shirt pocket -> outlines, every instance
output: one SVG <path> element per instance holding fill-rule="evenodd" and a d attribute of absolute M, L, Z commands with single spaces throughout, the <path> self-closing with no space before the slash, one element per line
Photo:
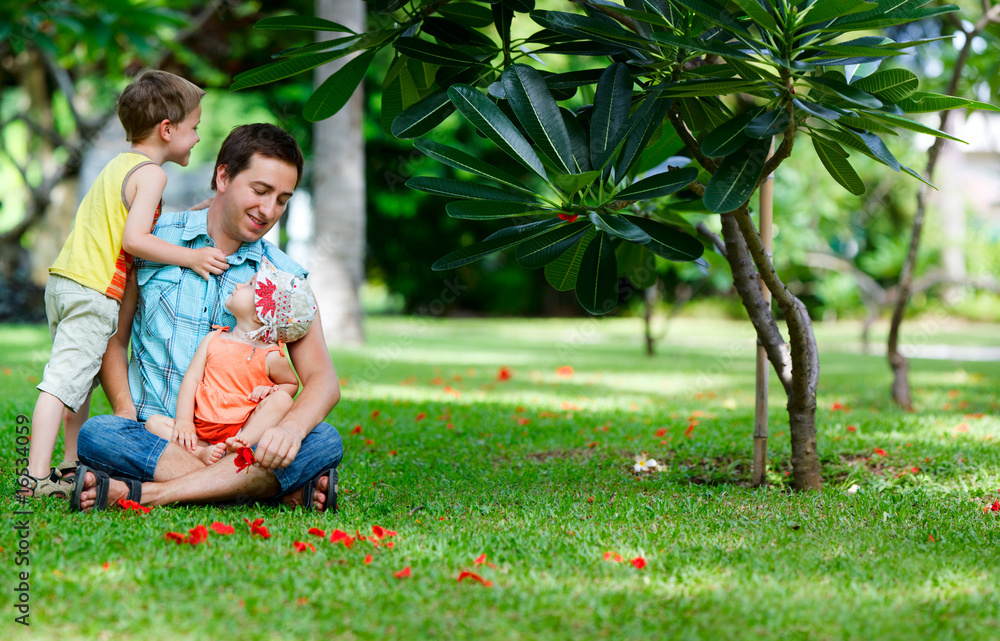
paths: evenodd
<path fill-rule="evenodd" d="M 140 295 L 141 329 L 145 334 L 159 338 L 168 338 L 173 335 L 176 324 L 176 309 L 182 274 L 182 269 L 177 266 L 168 265 L 155 269 L 140 269 L 137 275 Z"/>

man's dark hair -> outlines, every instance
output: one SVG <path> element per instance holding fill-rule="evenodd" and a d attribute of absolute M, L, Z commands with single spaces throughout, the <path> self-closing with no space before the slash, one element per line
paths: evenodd
<path fill-rule="evenodd" d="M 289 133 L 274 125 L 262 123 L 237 126 L 227 137 L 220 148 L 211 182 L 212 191 L 217 190 L 216 177 L 219 166 L 226 165 L 225 173 L 230 180 L 247 168 L 253 155 L 258 154 L 267 157 L 279 159 L 295 166 L 297 170 L 296 188 L 301 180 L 303 169 L 303 155 L 296 141 Z"/>

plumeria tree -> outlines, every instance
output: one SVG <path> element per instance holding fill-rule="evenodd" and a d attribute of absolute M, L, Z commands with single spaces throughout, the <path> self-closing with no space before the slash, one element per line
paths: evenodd
<path fill-rule="evenodd" d="M 451 270 L 498 251 L 510 250 L 525 268 L 544 268 L 547 281 L 558 290 L 574 290 L 582 307 L 596 316 L 615 310 L 622 276 L 641 288 L 652 275 L 655 255 L 674 261 L 698 261 L 707 248 L 726 257 L 749 317 L 788 398 L 794 488 L 811 490 L 821 486 L 814 422 L 819 365 L 813 330 L 805 307 L 779 279 L 750 214 L 751 198 L 764 180 L 791 155 L 798 140 L 818 156 L 834 181 L 855 194 L 866 189 L 849 158 L 859 153 L 922 181 L 917 173 L 899 163 L 884 141 L 902 129 L 946 137 L 907 115 L 981 105 L 967 99 L 919 92 L 917 76 L 902 68 L 881 68 L 883 63 L 926 41 L 898 42 L 877 34 L 879 29 L 958 10 L 953 6 L 922 7 L 924 0 L 823 0 L 795 2 L 780 0 L 625 0 L 623 4 L 599 0 L 566 1 L 565 11 L 536 10 L 534 0 L 451 1 L 445 0 L 377 0 L 376 28 L 362 35 L 317 18 L 286 16 L 259 21 L 257 28 L 324 31 L 347 34 L 279 53 L 277 62 L 236 76 L 234 89 L 275 81 L 352 53 L 359 54 L 319 86 L 306 106 L 306 118 L 322 119 L 337 111 L 356 88 L 378 50 L 392 48 L 394 59 L 383 83 L 382 120 L 398 138 L 413 138 L 416 149 L 456 171 L 456 178 L 416 177 L 406 183 L 416 190 L 453 197 L 446 215 L 467 219 L 511 219 L 511 226 L 438 259 L 432 269 Z M 507 167 L 488 164 L 455 146 L 426 136 L 455 110 L 511 159 Z M 545 69 L 543 56 L 573 56 L 584 62 L 575 70 L 556 74 Z M 690 212 L 721 216 L 721 238 L 688 220 Z M 783 337 L 760 283 L 764 281 L 787 324 L 788 340 Z M 511 27 L 515 19 L 534 25 L 528 38 L 514 39 Z"/>

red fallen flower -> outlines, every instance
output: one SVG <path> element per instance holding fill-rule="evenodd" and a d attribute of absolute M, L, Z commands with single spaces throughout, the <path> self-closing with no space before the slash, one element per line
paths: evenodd
<path fill-rule="evenodd" d="M 998 500 L 993 503 L 990 509 L 990 511 L 995 512 L 1000 512 L 1000 500 Z"/>
<path fill-rule="evenodd" d="M 212 530 L 221 535 L 232 535 L 235 531 L 234 527 L 230 525 L 224 524 L 220 522 L 213 522 L 210 526 Z"/>
<path fill-rule="evenodd" d="M 365 541 L 370 540 L 366 537 L 360 534 L 360 532 L 358 528 L 356 528 L 356 533 L 355 537 L 356 539 L 361 541 Z"/>
<path fill-rule="evenodd" d="M 337 529 L 332 533 L 331 538 L 331 543 L 342 542 L 346 548 L 350 549 L 353 544 L 355 539 L 342 530 Z"/>
<path fill-rule="evenodd" d="M 237 468 L 237 473 L 247 469 L 247 473 L 249 473 L 249 467 L 256 462 L 252 449 L 247 447 L 243 447 L 238 450 L 238 456 L 233 460 Z"/>
<path fill-rule="evenodd" d="M 373 558 L 371 554 L 367 554 L 363 562 L 366 564 L 370 564 L 373 560 Z"/>
<path fill-rule="evenodd" d="M 395 578 L 403 578 L 410 577 L 412 573 L 410 565 L 394 573 Z"/>
<path fill-rule="evenodd" d="M 472 562 L 477 565 L 483 564 L 486 562 L 487 554 L 483 553 Z"/>
<path fill-rule="evenodd" d="M 667 433 L 667 429 L 665 428 L 660 428 L 655 432 L 655 436 L 658 437 L 662 437 L 666 435 Z"/>
<path fill-rule="evenodd" d="M 251 523 L 247 518 L 242 519 L 250 526 L 251 535 L 256 534 L 266 539 L 271 536 L 267 528 L 262 525 L 264 520 L 263 518 L 259 518 Z"/>
<path fill-rule="evenodd" d="M 851 409 L 847 406 L 839 402 L 835 402 L 831 407 L 831 411 L 843 411 L 847 412 Z"/>
<path fill-rule="evenodd" d="M 883 456 L 887 456 L 887 452 L 884 449 L 875 447 L 873 451 L 876 455 Z"/>
<path fill-rule="evenodd" d="M 388 542 L 384 544 L 390 550 L 394 548 L 394 544 L 393 540 Z"/>
<path fill-rule="evenodd" d="M 362 432 L 362 426 L 359 424 L 354 427 L 350 433 L 351 434 L 361 434 Z"/>
<path fill-rule="evenodd" d="M 857 429 L 856 426 L 850 425 L 849 424 L 846 428 L 847 431 L 852 432 L 856 432 Z"/>
<path fill-rule="evenodd" d="M 456 581 L 461 582 L 466 578 L 471 579 L 480 583 L 486 587 L 492 587 L 493 583 L 472 572 L 468 571 L 462 571 Z"/>
<path fill-rule="evenodd" d="M 574 370 L 572 366 L 562 366 L 556 369 L 557 376 L 568 378 L 573 376 Z"/>
<path fill-rule="evenodd" d="M 380 410 L 374 410 L 371 414 L 372 419 L 378 419 L 378 418 L 380 414 Z"/>
<path fill-rule="evenodd" d="M 935 542 L 933 535 L 929 535 L 928 543 L 929 542 Z"/>
<path fill-rule="evenodd" d="M 185 542 L 195 545 L 207 540 L 208 536 L 208 529 L 203 525 L 199 525 L 194 528 L 190 529 L 188 537 L 186 537 Z"/>
<path fill-rule="evenodd" d="M 299 541 L 294 541 L 293 545 L 297 553 L 303 552 L 307 550 L 307 549 L 315 553 L 315 548 L 313 544 Z"/>
<path fill-rule="evenodd" d="M 619 554 L 611 551 L 607 551 L 604 555 L 604 560 L 611 562 L 621 562 L 625 559 Z"/>
<path fill-rule="evenodd" d="M 178 543 L 183 543 L 185 536 L 179 533 L 171 531 L 165 534 L 165 539 L 169 541 L 174 541 Z"/>
<path fill-rule="evenodd" d="M 643 557 L 636 557 L 629 562 L 638 569 L 641 569 L 645 567 L 647 563 Z"/>
<path fill-rule="evenodd" d="M 501 367 L 498 372 L 497 379 L 499 381 L 506 381 L 512 379 L 512 371 L 507 367 Z"/>
<path fill-rule="evenodd" d="M 396 531 L 384 529 L 382 526 L 374 525 L 373 524 L 372 529 L 374 536 L 378 539 L 395 536 L 398 535 Z"/>
<path fill-rule="evenodd" d="M 576 221 L 579 215 L 577 214 L 571 214 L 567 212 L 560 212 L 558 216 L 560 219 L 571 223 Z"/>
<path fill-rule="evenodd" d="M 118 505 L 126 511 L 130 510 L 146 514 L 154 508 L 142 506 L 135 501 L 122 498 L 118 500 Z"/>
<path fill-rule="evenodd" d="M 323 538 L 325 538 L 325 533 L 323 530 L 313 527 L 308 530 L 308 534 L 314 535 Z"/>
<path fill-rule="evenodd" d="M 104 562 L 102 565 L 102 571 L 105 571 L 109 569 L 110 565 L 110 563 L 108 562 Z"/>
<path fill-rule="evenodd" d="M 415 418 L 416 421 L 420 421 L 425 419 L 427 415 L 426 412 L 420 412 Z"/>
<path fill-rule="evenodd" d="M 695 425 L 693 424 L 689 424 L 689 425 L 685 431 L 684 434 L 686 437 L 691 438 L 694 430 L 695 429 Z"/>

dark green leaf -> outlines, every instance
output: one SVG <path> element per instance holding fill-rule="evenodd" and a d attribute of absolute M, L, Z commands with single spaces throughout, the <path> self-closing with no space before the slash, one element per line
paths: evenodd
<path fill-rule="evenodd" d="M 582 237 L 591 226 L 587 221 L 578 221 L 560 226 L 525 241 L 518 245 L 516 256 L 518 263 L 524 267 L 531 269 L 542 267 L 554 260 Z"/>
<path fill-rule="evenodd" d="M 838 119 L 843 115 L 842 111 L 835 111 L 827 106 L 818 104 L 804 99 L 793 99 L 794 105 L 800 109 L 812 115 L 832 121 Z"/>
<path fill-rule="evenodd" d="M 596 169 L 611 170 L 607 162 L 611 158 L 621 141 L 629 113 L 633 81 L 626 65 L 622 63 L 613 63 L 604 71 L 598 84 L 594 100 L 594 109 L 590 124 L 590 154 L 591 166 Z"/>
<path fill-rule="evenodd" d="M 585 40 L 592 40 L 602 43 L 630 48 L 650 48 L 650 43 L 640 36 L 616 25 L 583 15 L 554 11 L 532 11 L 530 17 L 537 23 L 549 29 Z"/>
<path fill-rule="evenodd" d="M 537 155 L 517 129 L 495 104 L 472 86 L 458 84 L 450 86 L 448 93 L 453 103 L 480 132 L 496 144 L 512 158 L 541 177 L 547 179 L 545 170 Z"/>
<path fill-rule="evenodd" d="M 234 81 L 230 87 L 231 92 L 237 90 L 269 83 L 309 70 L 346 55 L 349 51 L 332 51 L 330 52 L 316 53 L 275 62 L 243 72 L 234 77 Z"/>
<path fill-rule="evenodd" d="M 401 37 L 395 41 L 394 46 L 400 53 L 415 59 L 441 66 L 466 67 L 477 66 L 481 64 L 478 60 L 454 49 L 413 37 Z"/>
<path fill-rule="evenodd" d="M 439 271 L 456 268 L 475 261 L 493 253 L 520 243 L 525 240 L 541 233 L 561 222 L 558 218 L 554 218 L 509 228 L 496 233 L 481 242 L 453 251 L 437 260 L 431 267 L 433 271 Z"/>
<path fill-rule="evenodd" d="M 314 122 L 328 118 L 338 112 L 348 101 L 357 88 L 364 76 L 377 51 L 373 49 L 354 58 L 330 76 L 318 87 L 307 101 L 303 111 L 303 115 L 307 121 Z"/>
<path fill-rule="evenodd" d="M 700 38 L 690 38 L 664 33 L 653 33 L 652 38 L 657 41 L 670 46 L 694 52 L 714 54 L 722 56 L 727 59 L 735 59 L 752 60 L 754 57 L 737 48 L 715 40 L 708 40 Z M 754 2 L 757 0 L 745 0 L 749 2 Z"/>
<path fill-rule="evenodd" d="M 415 177 L 408 180 L 405 184 L 410 188 L 427 193 L 460 198 L 502 201 L 524 203 L 541 207 L 545 206 L 529 195 L 517 193 L 498 188 L 467 181 L 435 177 Z"/>
<path fill-rule="evenodd" d="M 747 136 L 760 139 L 769 139 L 773 136 L 785 131 L 790 121 L 789 113 L 785 109 L 781 108 L 767 111 L 755 117 L 749 122 L 744 131 Z"/>
<path fill-rule="evenodd" d="M 828 21 L 836 18 L 866 11 L 873 8 L 873 4 L 864 0 L 818 0 L 802 12 L 801 22 L 804 26 Z"/>
<path fill-rule="evenodd" d="M 575 171 L 585 173 L 589 173 L 592 168 L 590 161 L 589 148 L 589 138 L 575 115 L 567 109 L 561 108 L 560 110 L 571 142 Z"/>
<path fill-rule="evenodd" d="M 264 18 L 255 22 L 254 29 L 323 31 L 357 33 L 351 29 L 341 24 L 324 19 L 310 16 L 281 16 Z"/>
<path fill-rule="evenodd" d="M 463 201 L 454 201 L 446 204 L 446 213 L 453 218 L 477 220 L 517 217 L 545 213 L 555 213 L 553 210 L 520 202 L 504 202 L 489 200 L 467 200 Z"/>
<path fill-rule="evenodd" d="M 616 248 L 616 256 L 619 269 L 621 274 L 627 277 L 634 287 L 638 289 L 645 289 L 656 284 L 657 278 L 655 255 L 640 244 L 627 242 L 623 242 Z"/>
<path fill-rule="evenodd" d="M 615 164 L 615 181 L 619 182 L 625 178 L 643 153 L 647 149 L 651 139 L 661 129 L 664 119 L 672 104 L 672 99 L 663 98 L 658 95 L 651 95 L 644 98 L 642 103 L 630 119 L 629 133 Z M 674 132 L 671 126 L 669 131 Z"/>
<path fill-rule="evenodd" d="M 606 232 L 599 231 L 586 247 L 579 268 L 575 289 L 578 301 L 590 314 L 601 315 L 609 313 L 616 308 L 618 300 L 618 285 L 617 262 L 611 238 Z"/>
<path fill-rule="evenodd" d="M 615 195 L 617 200 L 643 200 L 665 196 L 677 192 L 684 188 L 697 178 L 698 172 L 697 168 L 691 167 L 671 170 L 648 177 L 633 184 Z"/>
<path fill-rule="evenodd" d="M 567 174 L 558 174 L 552 178 L 553 183 L 566 194 L 573 194 L 580 191 L 599 179 L 601 172 L 596 170 L 581 173 Z"/>
<path fill-rule="evenodd" d="M 920 174 L 911 168 L 902 164 L 901 167 L 902 171 L 916 178 L 921 182 L 934 189 L 937 190 L 936 186 L 927 180 Z"/>
<path fill-rule="evenodd" d="M 896 103 L 907 98 L 916 91 L 919 83 L 916 75 L 905 69 L 897 68 L 878 71 L 869 76 L 856 81 L 852 85 L 862 90 L 875 95 L 885 103 Z"/>
<path fill-rule="evenodd" d="M 409 139 L 423 135 L 445 120 L 445 118 L 456 110 L 446 91 L 442 90 L 428 96 L 401 112 L 393 121 L 391 131 L 392 135 L 400 139 Z"/>
<path fill-rule="evenodd" d="M 932 112 L 962 108 L 970 108 L 993 111 L 1000 111 L 1000 107 L 990 104 L 942 94 L 919 92 L 913 94 L 907 99 L 900 102 L 899 106 L 907 113 L 917 113 Z"/>
<path fill-rule="evenodd" d="M 804 78 L 804 81 L 823 91 L 831 92 L 848 101 L 861 106 L 873 109 L 877 109 L 883 106 L 883 103 L 875 97 L 867 93 L 860 90 L 853 86 L 830 77 L 812 77 L 808 76 Z"/>
<path fill-rule="evenodd" d="M 556 161 L 558 169 L 563 173 L 576 173 L 576 168 L 570 138 L 558 106 L 552 97 L 541 75 L 534 69 L 525 65 L 515 64 L 505 69 L 501 77 L 507 100 L 521 124 L 534 142 L 546 156 Z"/>
<path fill-rule="evenodd" d="M 958 142 L 965 142 L 960 139 L 943 132 L 899 116 L 897 116 L 882 112 L 868 112 L 869 116 L 895 126 L 905 129 L 938 137 L 944 138 Z"/>
<path fill-rule="evenodd" d="M 760 113 L 760 109 L 750 109 L 738 115 L 712 130 L 701 142 L 701 151 L 710 157 L 725 156 L 741 148 L 747 142 L 747 137 L 744 132 L 748 124 Z"/>
<path fill-rule="evenodd" d="M 883 11 L 883 6 L 895 7 L 901 3 L 897 0 L 878 0 L 879 8 L 872 11 L 854 15 L 837 20 L 822 31 L 827 32 L 857 31 L 878 29 L 923 20 L 943 14 L 960 11 L 959 7 L 952 5 L 947 5 L 925 9 L 914 9 L 899 11 Z"/>
<path fill-rule="evenodd" d="M 772 15 L 759 0 L 734 0 L 735 4 L 741 8 L 756 24 L 764 30 L 772 34 L 779 34 L 780 30 Z"/>
<path fill-rule="evenodd" d="M 837 182 L 851 193 L 857 195 L 863 194 L 865 190 L 864 183 L 847 160 L 848 155 L 837 143 L 825 141 L 814 136 L 812 140 L 815 150 L 822 163 L 829 173 Z"/>
<path fill-rule="evenodd" d="M 488 26 L 493 24 L 493 18 L 489 8 L 477 4 L 466 2 L 454 2 L 440 7 L 437 12 L 444 17 L 452 20 L 470 28 L 479 28 Z"/>
<path fill-rule="evenodd" d="M 748 200 L 755 190 L 766 162 L 770 147 L 770 140 L 750 139 L 740 150 L 726 156 L 706 187 L 704 197 L 705 206 L 714 213 L 725 213 L 735 210 Z"/>
<path fill-rule="evenodd" d="M 671 84 L 662 91 L 663 95 L 678 97 L 717 96 L 750 91 L 767 87 L 766 83 L 759 81 L 749 81 L 741 79 L 713 79 L 709 78 L 685 81 Z"/>
<path fill-rule="evenodd" d="M 597 212 L 590 212 L 590 220 L 596 228 L 612 235 L 629 241 L 633 243 L 645 243 L 650 241 L 650 236 L 640 228 L 622 216 L 607 214 L 601 214 Z"/>
<path fill-rule="evenodd" d="M 419 94 L 408 65 L 409 59 L 404 56 L 398 56 L 392 64 L 383 81 L 380 119 L 384 131 L 391 132 L 391 127 L 394 120 L 403 110 L 419 101 Z"/>
<path fill-rule="evenodd" d="M 598 232 L 591 226 L 579 241 L 553 261 L 546 265 L 544 271 L 547 282 L 558 291 L 569 291 L 575 288 L 580 263 L 587 247 Z"/>
<path fill-rule="evenodd" d="M 880 139 L 875 134 L 840 128 L 834 129 L 817 129 L 812 132 L 813 137 L 819 135 L 845 146 L 852 148 L 899 172 L 901 167 L 897 160 Z"/>
<path fill-rule="evenodd" d="M 625 216 L 625 218 L 639 227 L 649 235 L 651 240 L 643 245 L 652 252 L 666 259 L 677 262 L 684 262 L 693 261 L 701 257 L 704 252 L 704 247 L 698 239 L 679 230 L 650 219 L 636 216 Z"/>
<path fill-rule="evenodd" d="M 552 74 L 544 77 L 545 82 L 550 90 L 575 88 L 588 85 L 595 84 L 598 82 L 605 69 L 588 69 L 583 70 Z"/>
<path fill-rule="evenodd" d="M 533 193 L 516 178 L 504 170 L 490 163 L 484 161 L 461 150 L 426 139 L 416 139 L 414 143 L 415 148 L 424 153 L 429 157 L 451 167 L 489 178 L 496 181 L 527 193 Z"/>

